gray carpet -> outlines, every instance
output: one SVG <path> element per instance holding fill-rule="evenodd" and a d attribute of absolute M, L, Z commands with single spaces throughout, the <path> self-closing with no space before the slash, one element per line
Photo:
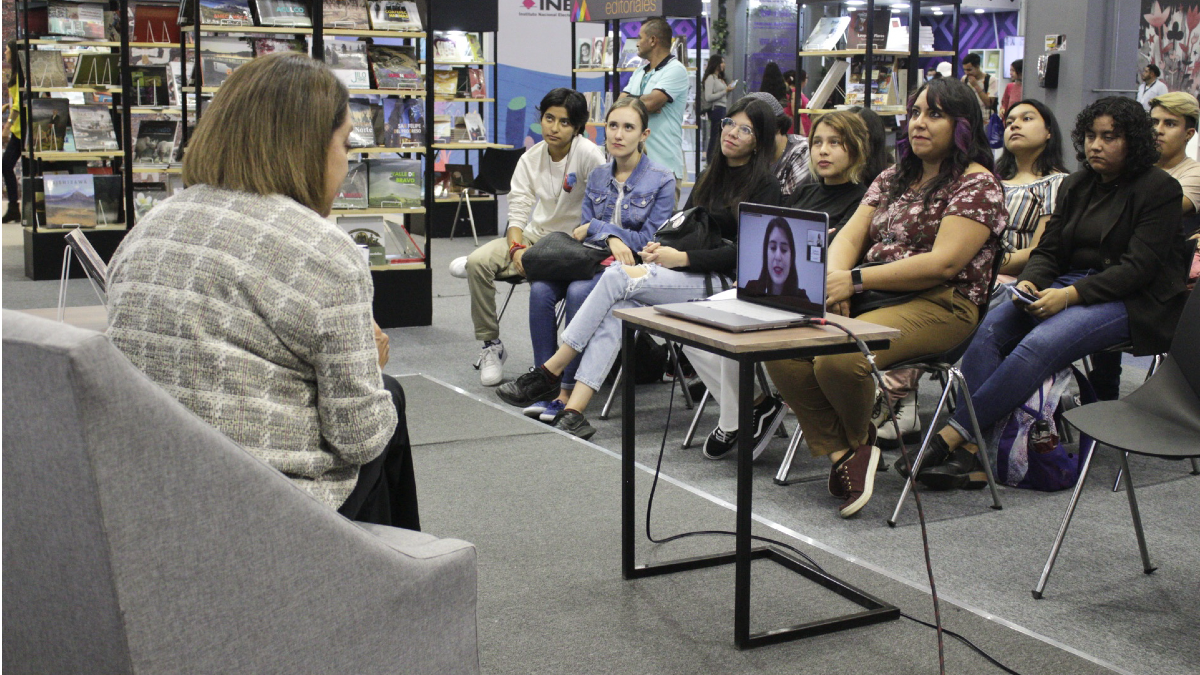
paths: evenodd
<path fill-rule="evenodd" d="M 478 402 L 421 376 L 402 379 L 411 406 L 410 423 L 425 531 L 472 540 L 479 550 L 479 626 L 484 673 L 710 673 L 938 673 L 934 631 L 904 620 L 739 653 L 732 643 L 733 568 L 729 566 L 636 581 L 621 579 L 619 553 L 619 461 L 609 452 Z M 752 630 L 764 630 L 856 611 L 855 605 L 766 561 L 754 564 Z M 969 635 L 976 643 L 1022 673 L 1107 673 L 1112 671 L 944 602 L 942 608 L 945 627 Z M 758 525 L 756 533 L 783 539 L 805 551 L 832 573 L 922 619 L 932 617 L 928 594 Z M 660 482 L 653 510 L 655 535 L 733 526 L 733 511 L 672 484 Z M 648 542 L 639 530 L 639 562 L 731 550 L 732 537 L 693 538 L 659 546 Z M 993 673 L 999 670 L 959 643 L 947 637 L 947 673 Z M 444 425 L 437 418 L 448 408 L 469 420 L 486 420 L 495 437 L 484 442 L 470 425 Z M 651 476 L 643 470 L 638 476 L 640 529 Z"/>

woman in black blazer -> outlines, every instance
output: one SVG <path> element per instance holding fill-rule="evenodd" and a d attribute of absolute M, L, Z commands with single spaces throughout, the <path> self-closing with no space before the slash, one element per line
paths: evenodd
<path fill-rule="evenodd" d="M 1078 116 L 1072 138 L 1082 169 L 1069 176 L 1060 188 L 1057 204 L 1043 236 L 1018 279 L 1017 288 L 1037 300 L 1001 305 L 986 317 L 961 363 L 981 430 L 989 428 L 1030 397 L 1049 375 L 1094 352 L 1131 341 L 1134 355 L 1158 354 L 1168 348 L 1186 298 L 1184 237 L 1181 229 L 1181 189 L 1177 181 L 1153 165 L 1158 158 L 1150 118 L 1135 100 L 1109 96 L 1090 105 Z M 931 445 L 933 463 L 924 462 L 918 477 L 929 488 L 981 487 L 987 483 L 977 460 L 966 405 L 961 407 Z"/>

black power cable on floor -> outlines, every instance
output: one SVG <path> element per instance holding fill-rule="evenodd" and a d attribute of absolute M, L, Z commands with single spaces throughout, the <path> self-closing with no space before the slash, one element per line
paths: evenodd
<path fill-rule="evenodd" d="M 1020 673 L 1006 666 L 962 635 L 941 626 L 940 606 L 933 575 L 930 550 L 922 502 L 914 479 L 912 492 L 918 513 L 923 549 L 933 604 L 935 623 L 929 623 L 902 612 L 901 616 L 923 626 L 935 629 L 938 639 L 939 675 L 945 675 L 945 656 L 943 635 L 948 635 L 960 641 L 994 665 L 1010 675 L 1020 675 Z M 694 536 L 736 536 L 736 532 L 719 530 L 706 530 L 685 532 L 657 539 L 651 533 L 651 512 L 665 452 L 665 445 L 670 426 L 676 385 L 685 386 L 676 379 L 672 383 L 669 399 L 667 415 L 646 511 L 645 532 L 647 539 L 652 543 L 663 544 Z M 907 466 L 912 467 L 890 398 L 886 394 L 888 390 L 875 363 L 875 356 L 860 338 L 844 326 L 824 319 L 813 319 L 812 324 L 836 328 L 850 337 L 867 360 L 880 391 L 885 392 L 884 401 L 888 408 L 888 414 L 900 446 L 901 457 Z M 827 575 L 826 571 L 809 556 L 796 547 L 774 539 L 751 534 L 752 540 L 768 543 L 787 549 L 803 558 L 812 569 Z"/>

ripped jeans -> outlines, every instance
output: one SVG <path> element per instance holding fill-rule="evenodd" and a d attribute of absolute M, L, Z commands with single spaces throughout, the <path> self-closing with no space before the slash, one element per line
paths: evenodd
<path fill-rule="evenodd" d="M 621 322 L 612 315 L 614 309 L 690 301 L 706 297 L 706 275 L 675 271 L 656 264 L 646 264 L 639 267 L 646 270 L 644 277 L 632 278 L 627 274 L 623 265 L 612 265 L 601 276 L 599 281 L 562 333 L 562 342 L 582 354 L 575 379 L 596 392 L 600 389 L 620 350 Z"/>

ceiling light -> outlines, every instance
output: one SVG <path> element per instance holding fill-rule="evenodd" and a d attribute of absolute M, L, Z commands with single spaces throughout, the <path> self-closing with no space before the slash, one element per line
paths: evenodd
<path fill-rule="evenodd" d="M 894 3 L 890 6 L 894 9 L 907 9 L 911 6 L 907 3 L 901 2 L 899 3 Z"/>
<path fill-rule="evenodd" d="M 846 0 L 846 4 L 852 6 L 860 6 L 866 4 L 865 0 Z"/>
<path fill-rule="evenodd" d="M 983 14 L 985 10 L 982 8 L 976 8 L 974 11 L 974 13 L 979 14 Z"/>

